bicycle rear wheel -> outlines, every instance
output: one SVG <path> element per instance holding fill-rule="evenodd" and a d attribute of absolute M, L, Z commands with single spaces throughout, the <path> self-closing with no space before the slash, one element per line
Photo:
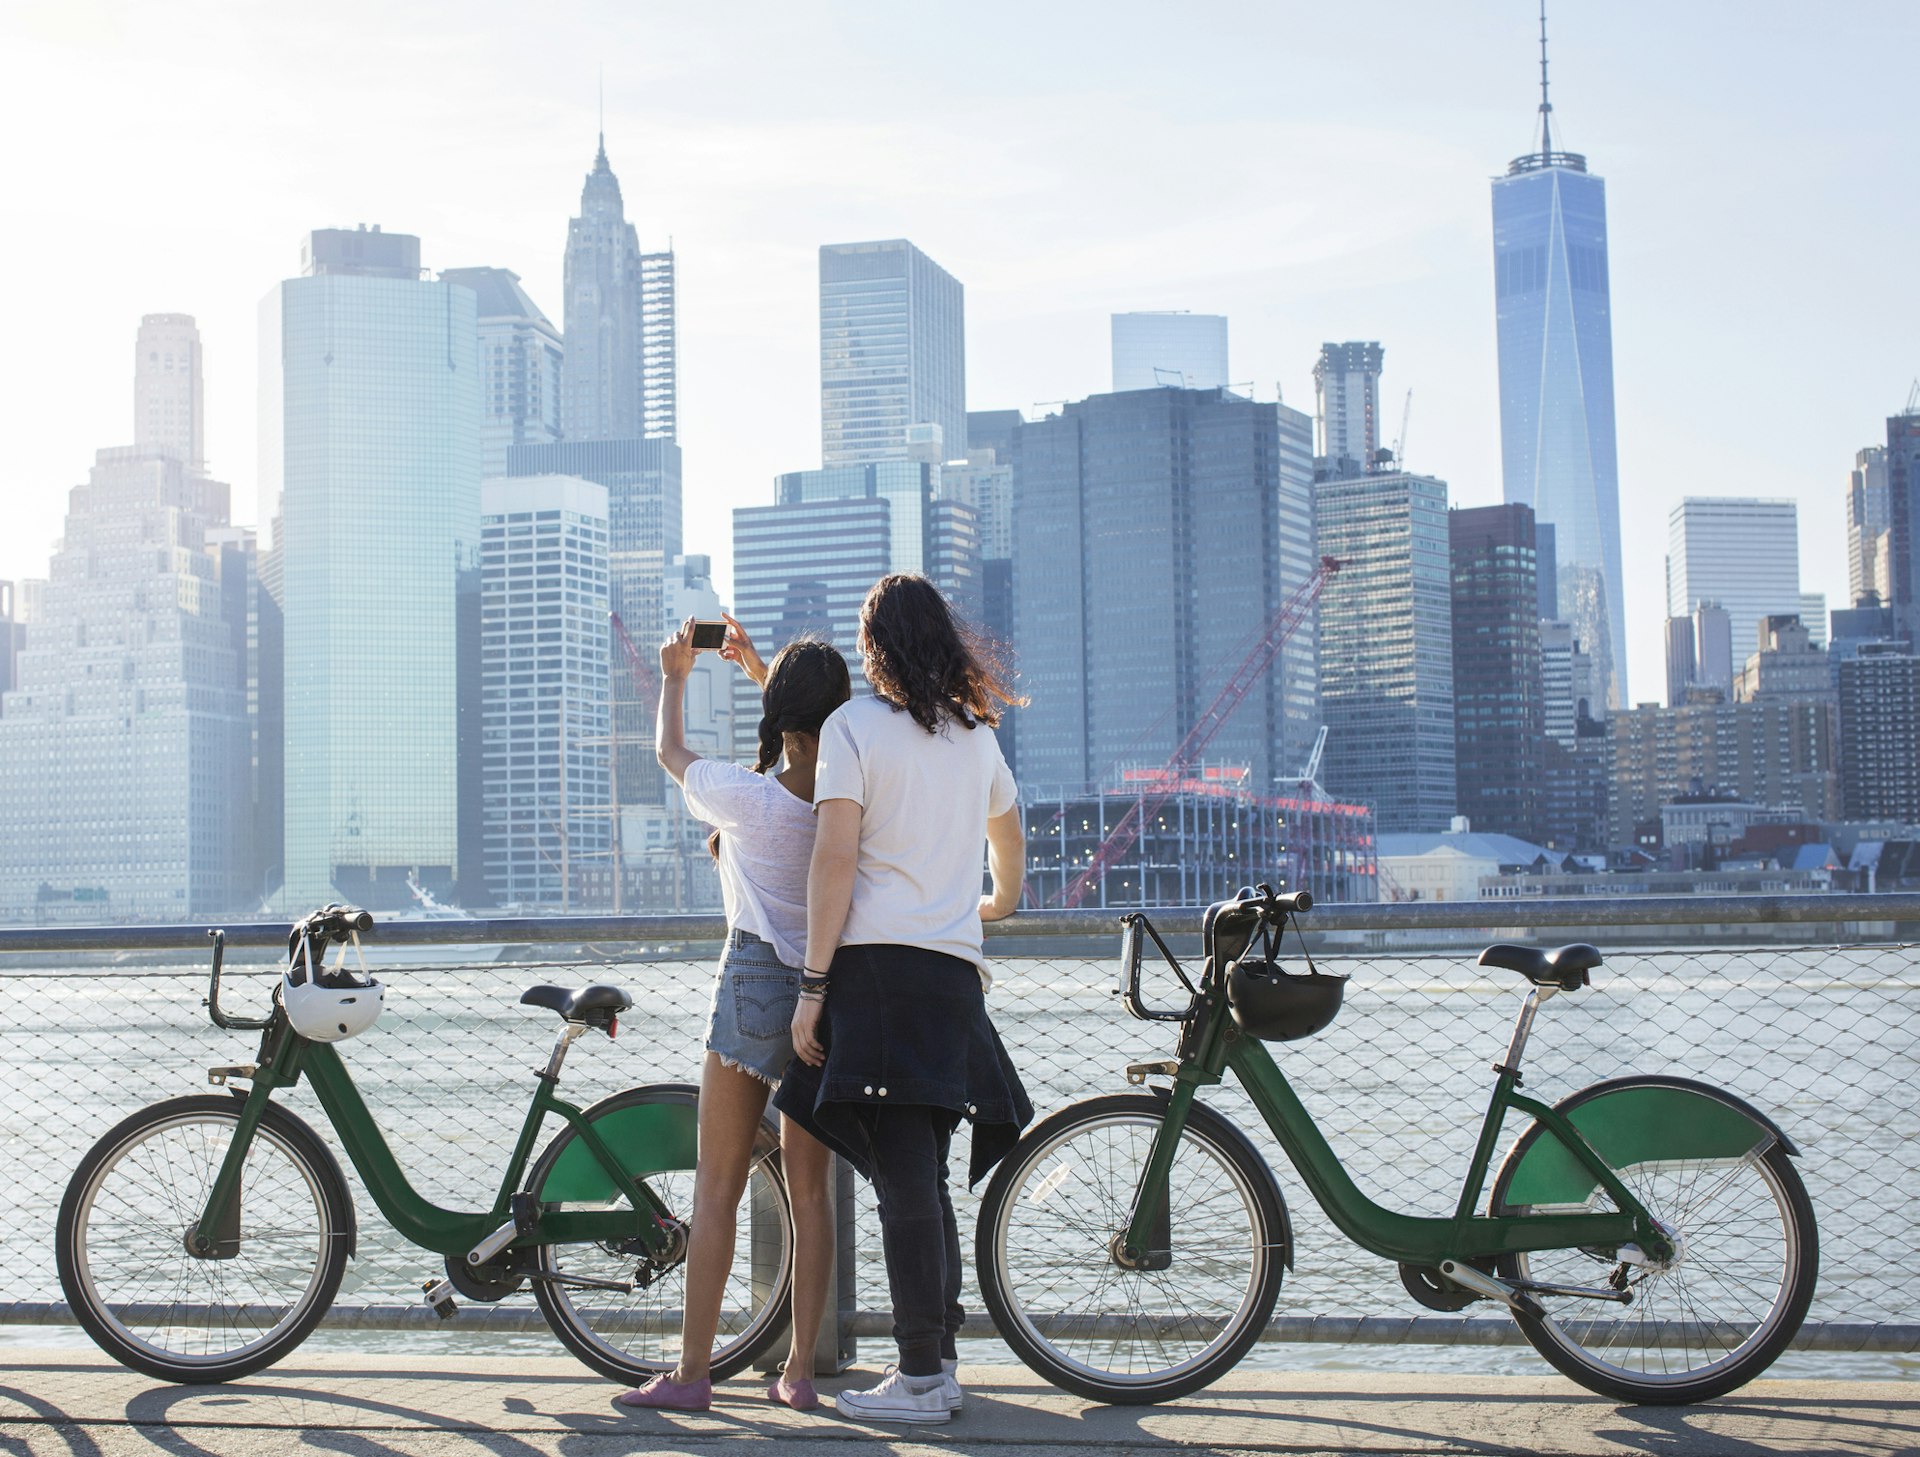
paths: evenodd
<path fill-rule="evenodd" d="M 129 1116 L 96 1143 L 74 1172 L 58 1214 L 55 1253 L 62 1287 L 76 1320 L 110 1357 L 156 1378 L 179 1382 L 220 1382 L 249 1374 L 279 1360 L 303 1340 L 334 1299 L 355 1237 L 351 1199 L 337 1164 L 309 1127 L 277 1106 L 269 1105 L 244 1157 L 238 1203 L 220 1223 L 213 1255 L 195 1255 L 187 1245 L 239 1123 L 240 1098 L 196 1095 L 156 1104 Z"/>
<path fill-rule="evenodd" d="M 1536 1350 L 1569 1379 L 1616 1400 L 1648 1404 L 1682 1404 L 1724 1395 L 1760 1375 L 1790 1343 L 1805 1316 L 1818 1276 L 1817 1232 L 1811 1202 L 1784 1146 L 1765 1135 L 1753 1150 L 1740 1157 L 1669 1156 L 1652 1158 L 1617 1170 L 1624 1184 L 1666 1230 L 1678 1249 L 1673 1259 L 1656 1265 L 1622 1265 L 1608 1251 L 1580 1249 L 1539 1251 L 1502 1257 L 1499 1274 L 1508 1279 L 1591 1288 L 1622 1282 L 1633 1298 L 1630 1305 L 1575 1295 L 1535 1294 L 1542 1315 L 1515 1313 L 1515 1320 Z M 1494 1214 L 1515 1214 L 1543 1208 L 1509 1199 L 1516 1171 L 1544 1130 L 1536 1123 L 1514 1147 L 1489 1197 Z M 1605 1096 L 1672 1088 L 1675 1080 L 1625 1079 L 1577 1093 L 1557 1106 L 1565 1114 Z M 1613 1207 L 1597 1188 L 1583 1207 L 1599 1212 Z"/>
<path fill-rule="evenodd" d="M 688 1085 L 654 1085 L 617 1093 L 586 1110 L 589 1121 L 670 1214 L 674 1249 L 666 1258 L 650 1257 L 637 1248 L 602 1244 L 546 1245 L 536 1251 L 534 1290 L 543 1315 L 559 1340 L 587 1365 L 612 1379 L 636 1384 L 674 1368 L 679 1358 L 685 1283 L 684 1258 L 693 1209 L 697 1089 Z M 757 1132 L 749 1178 L 735 1217 L 740 1240 L 723 1295 L 718 1340 L 710 1360 L 713 1380 L 724 1379 L 747 1367 L 785 1330 L 791 1290 L 793 1244 L 790 1209 L 780 1162 L 778 1127 L 768 1118 Z M 605 1178 L 570 1127 L 547 1147 L 525 1184 L 545 1203 L 603 1203 L 616 1196 Z M 568 1278 L 632 1283 L 628 1293 L 567 1284 Z"/>
<path fill-rule="evenodd" d="M 1030 1368 L 1050 1381 L 1089 1399 L 1124 1405 L 1166 1401 L 1205 1387 L 1234 1366 L 1258 1338 L 1274 1308 L 1289 1252 L 1288 1223 L 1279 1190 L 1260 1153 L 1229 1121 L 1200 1104 L 1192 1106 L 1169 1176 L 1168 1264 L 1158 1270 L 1126 1269 L 1113 1256 L 1114 1241 L 1125 1230 L 1166 1104 L 1151 1093 L 1098 1097 L 1066 1108 L 1034 1127 L 1002 1164 L 983 1198 L 977 1230 L 977 1264 L 982 1294 L 1004 1340 Z"/>

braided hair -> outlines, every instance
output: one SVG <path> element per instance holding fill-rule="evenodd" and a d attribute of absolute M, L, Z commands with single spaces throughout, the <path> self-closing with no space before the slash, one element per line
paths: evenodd
<path fill-rule="evenodd" d="M 763 713 L 758 726 L 758 752 L 751 772 L 764 775 L 781 761 L 786 733 L 802 733 L 817 736 L 826 719 L 851 697 L 850 674 L 844 658 L 831 644 L 813 635 L 804 635 L 786 644 L 772 659 L 763 690 Z M 720 833 L 716 828 L 708 838 L 709 853 L 718 858 Z"/>

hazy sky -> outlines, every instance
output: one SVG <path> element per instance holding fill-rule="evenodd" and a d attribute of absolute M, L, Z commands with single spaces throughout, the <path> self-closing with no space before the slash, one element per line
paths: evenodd
<path fill-rule="evenodd" d="M 1411 387 L 1410 464 L 1448 480 L 1455 505 L 1500 499 L 1488 180 L 1531 143 L 1538 92 L 1531 0 L 1182 6 L 1157 3 L 728 4 L 321 4 L 16 0 L 0 10 L 0 129 L 8 139 L 1 225 L 13 345 L 0 354 L 8 459 L 0 484 L 0 577 L 42 576 L 66 500 L 97 448 L 131 440 L 131 340 L 143 312 L 191 312 L 205 339 L 210 462 L 248 518 L 255 493 L 257 301 L 296 268 L 305 230 L 366 222 L 421 235 L 427 265 L 511 267 L 557 324 L 564 234 L 594 149 L 596 69 L 605 64 L 607 146 L 644 247 L 678 249 L 687 547 L 727 562 L 732 507 L 767 501 L 773 474 L 819 464 L 816 248 L 823 242 L 906 236 L 966 285 L 969 405 L 1024 408 L 1107 389 L 1109 312 L 1173 307 L 1230 315 L 1233 376 L 1311 410 L 1311 366 L 1321 340 L 1381 339 L 1387 438 Z M 1919 221 L 1910 100 L 1920 9 L 1909 3 L 1798 4 L 1558 0 L 1551 17 L 1556 137 L 1608 180 L 1621 488 L 1633 697 L 1661 697 L 1666 512 L 1682 494 L 1786 496 L 1800 501 L 1802 587 L 1844 598 L 1844 482 L 1856 448 L 1879 440 L 1920 369 Z"/>

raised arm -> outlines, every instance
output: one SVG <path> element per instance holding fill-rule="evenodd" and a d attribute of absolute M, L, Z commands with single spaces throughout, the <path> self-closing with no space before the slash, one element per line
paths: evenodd
<path fill-rule="evenodd" d="M 1005 919 L 1018 909 L 1024 886 L 1024 834 L 1017 803 L 1004 813 L 990 818 L 987 824 L 988 861 L 993 888 L 992 894 L 981 896 L 980 913 L 983 922 Z"/>
<path fill-rule="evenodd" d="M 674 636 L 663 642 L 659 650 L 661 681 L 656 723 L 656 758 L 676 784 L 682 784 L 687 767 L 700 757 L 685 746 L 684 696 L 687 679 L 697 655 L 691 641 L 694 619 L 689 616 Z"/>

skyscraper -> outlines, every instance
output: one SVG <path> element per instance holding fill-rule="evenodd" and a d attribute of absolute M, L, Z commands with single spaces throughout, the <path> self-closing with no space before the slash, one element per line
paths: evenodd
<path fill-rule="evenodd" d="M 1698 669 L 1693 620 L 1690 616 L 1676 616 L 1665 619 L 1665 658 L 1667 678 L 1667 706 L 1678 707 L 1685 703 L 1687 693 L 1696 681 Z"/>
<path fill-rule="evenodd" d="M 644 437 L 644 337 L 641 257 L 636 228 L 626 220 L 620 186 L 610 167 L 602 136 L 593 166 L 584 183 L 579 214 L 569 222 L 564 268 L 565 361 L 562 396 L 563 435 L 569 440 Z"/>
<path fill-rule="evenodd" d="M 1884 605 L 1891 593 L 1889 552 L 1890 502 L 1886 448 L 1872 445 L 1857 451 L 1855 465 L 1850 473 L 1847 503 L 1847 539 L 1849 590 L 1848 607 Z"/>
<path fill-rule="evenodd" d="M 1604 181 L 1588 171 L 1585 156 L 1552 146 L 1544 10 L 1541 22 L 1541 87 L 1539 147 L 1511 162 L 1507 175 L 1492 184 L 1504 498 L 1532 506 L 1538 521 L 1555 527 L 1559 589 L 1559 617 L 1570 622 L 1592 656 L 1603 686 L 1603 707 L 1627 705 L 1626 645 L 1611 351 L 1610 293 Z"/>
<path fill-rule="evenodd" d="M 230 490 L 198 469 L 200 349 L 192 318 L 159 314 L 142 322 L 135 357 L 135 427 L 142 444 L 99 451 L 87 483 L 71 489 L 63 536 L 33 613 L 16 613 L 10 583 L 0 587 L 0 919 L 169 920 L 228 912 L 248 898 L 249 746 L 244 666 L 246 596 L 207 545 L 226 531 Z"/>
<path fill-rule="evenodd" d="M 805 631 L 830 640 L 846 656 L 856 686 L 863 682 L 856 643 L 859 607 L 876 579 L 890 572 L 926 574 L 959 612 L 977 623 L 980 610 L 980 533 L 977 513 L 965 500 L 942 498 L 943 468 L 932 463 L 897 459 L 782 474 L 776 480 L 773 506 L 736 509 L 734 516 L 735 615 L 768 653 Z M 751 756 L 759 717 L 758 691 L 741 676 L 735 683 L 734 728 L 738 753 Z"/>
<path fill-rule="evenodd" d="M 648 638 L 662 621 L 666 564 L 682 550 L 682 457 L 679 445 L 669 438 L 565 440 L 555 444 L 513 446 L 508 453 L 508 476 L 561 475 L 579 477 L 605 487 L 608 491 L 610 604 L 643 652 L 654 645 Z M 662 803 L 666 784 L 653 755 L 654 703 L 650 691 L 636 691 L 623 672 L 615 676 L 613 706 L 619 743 L 616 766 L 621 803 Z"/>
<path fill-rule="evenodd" d="M 1920 822 L 1920 659 L 1899 642 L 1863 645 L 1855 656 L 1838 664 L 1840 753 L 1844 813 L 1848 819 Z"/>
<path fill-rule="evenodd" d="M 135 447 L 145 452 L 173 455 L 197 475 L 205 471 L 204 414 L 201 342 L 194 318 L 180 314 L 156 314 L 143 317 L 136 341 L 135 405 Z"/>
<path fill-rule="evenodd" d="M 1351 478 L 1372 468 L 1379 445 L 1379 380 L 1383 363 L 1383 348 L 1376 342 L 1324 343 L 1313 371 L 1320 431 L 1319 452 L 1330 474 Z"/>
<path fill-rule="evenodd" d="M 310 237 L 305 275 L 277 285 L 261 304 L 261 522 L 275 522 L 284 623 L 286 897 L 294 907 L 341 897 L 374 908 L 409 905 L 408 877 L 437 895 L 479 904 L 484 896 L 480 856 L 480 624 L 479 517 L 481 399 L 476 298 L 468 287 L 420 278 L 418 238 L 375 230 L 319 230 Z"/>
<path fill-rule="evenodd" d="M 0 919 L 177 920 L 229 911 L 242 899 L 249 875 L 241 860 L 247 824 L 247 722 L 215 562 L 202 550 L 206 531 L 225 518 L 225 487 L 200 479 L 179 457 L 134 446 L 100 450 L 87 483 L 72 489 L 62 542 L 52 559 L 43 618 L 29 626 L 18 660 L 18 682 L 0 707 Z"/>
<path fill-rule="evenodd" d="M 1533 514 L 1525 505 L 1511 504 L 1453 510 L 1448 517 L 1452 580 L 1451 595 L 1458 809 L 1477 831 L 1505 833 L 1537 843 L 1541 840 L 1541 766 L 1545 734 Z"/>
<path fill-rule="evenodd" d="M 12 687 L 15 680 L 16 658 L 24 639 L 24 625 L 19 621 L 15 583 L 0 579 L 0 696 Z"/>
<path fill-rule="evenodd" d="M 605 902 L 610 891 L 612 824 L 609 791 L 609 667 L 607 490 L 576 477 L 536 476 L 489 480 L 482 486 L 482 747 L 485 874 L 490 898 L 497 904 L 567 910 Z"/>
<path fill-rule="evenodd" d="M 563 349 L 562 337 L 525 292 L 516 274 L 500 268 L 462 268 L 441 271 L 440 281 L 473 289 L 476 296 L 482 381 L 482 422 L 481 451 L 483 479 L 506 475 L 508 449 L 515 445 L 551 443 L 560 439 Z"/>
<path fill-rule="evenodd" d="M 1077 791 L 1114 783 L 1128 767 L 1156 768 L 1166 762 L 1291 594 L 1282 563 L 1298 564 L 1298 547 L 1283 544 L 1280 426 L 1275 408 L 1222 391 L 1160 389 L 1093 396 L 1019 428 L 1015 452 L 1014 561 L 1015 636 L 1023 686 L 1033 702 L 1016 713 L 1018 754 L 1025 782 Z M 1248 788 L 1261 793 L 1302 766 L 1314 726 L 1287 721 L 1287 684 L 1297 681 L 1291 655 L 1312 650 L 1297 634 L 1273 672 L 1265 673 L 1213 738 L 1205 757 L 1222 765 L 1246 766 Z"/>
<path fill-rule="evenodd" d="M 1343 563 L 1322 594 L 1319 613 L 1320 694 L 1328 737 L 1321 780 L 1335 797 L 1374 804 L 1381 833 L 1445 831 L 1457 808 L 1450 556 L 1446 483 L 1433 478 L 1389 470 L 1349 478 L 1321 479 L 1314 488 L 1317 549 Z"/>
<path fill-rule="evenodd" d="M 1799 614 L 1801 607 L 1796 503 L 1790 499 L 1686 497 L 1669 511 L 1668 576 L 1668 616 L 1689 616 L 1703 602 L 1715 602 L 1725 609 L 1731 626 L 1729 676 L 1739 671 L 1755 648 L 1759 622 L 1767 616 Z M 1704 674 L 1708 650 L 1704 639 L 1696 633 L 1696 653 Z"/>
<path fill-rule="evenodd" d="M 823 465 L 830 467 L 906 457 L 906 428 L 929 423 L 940 426 L 944 459 L 961 459 L 967 454 L 963 285 L 909 241 L 894 240 L 821 246 L 819 258 Z"/>
<path fill-rule="evenodd" d="M 1195 389 L 1213 389 L 1228 386 L 1228 321 L 1225 316 L 1171 311 L 1142 311 L 1111 315 L 1112 387 L 1113 393 L 1166 386 Z"/>
<path fill-rule="evenodd" d="M 1888 604 L 1894 611 L 1895 629 L 1908 641 L 1920 645 L 1920 406 L 1910 404 L 1907 410 L 1888 419 L 1886 455 L 1888 500 L 1887 557 Z"/>

